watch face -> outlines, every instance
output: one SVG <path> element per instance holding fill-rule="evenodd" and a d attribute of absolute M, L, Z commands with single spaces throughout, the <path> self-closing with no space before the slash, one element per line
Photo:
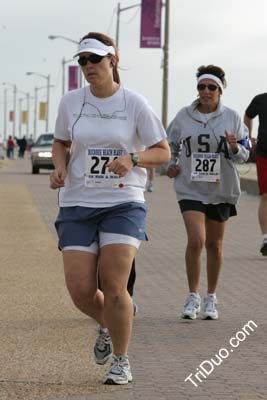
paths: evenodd
<path fill-rule="evenodd" d="M 134 165 L 137 165 L 139 160 L 138 156 L 134 154 L 133 154 L 131 158 Z"/>

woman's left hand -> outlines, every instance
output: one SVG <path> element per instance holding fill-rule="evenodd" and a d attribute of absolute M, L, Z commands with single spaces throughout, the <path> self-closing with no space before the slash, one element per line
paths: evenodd
<path fill-rule="evenodd" d="M 133 163 L 132 163 L 130 155 L 126 155 L 118 158 L 107 164 L 108 169 L 121 177 L 125 176 L 133 167 Z"/>

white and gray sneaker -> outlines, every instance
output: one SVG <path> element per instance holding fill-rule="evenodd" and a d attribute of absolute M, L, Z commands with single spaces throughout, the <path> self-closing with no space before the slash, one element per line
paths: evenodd
<path fill-rule="evenodd" d="M 111 366 L 109 371 L 106 375 L 103 381 L 104 384 L 115 385 L 122 385 L 127 384 L 133 380 L 132 376 L 129 361 L 127 356 L 113 356 Z"/>
<path fill-rule="evenodd" d="M 208 294 L 207 297 L 204 298 L 203 309 L 203 319 L 210 320 L 214 320 L 218 319 L 217 302 L 217 298 L 215 294 Z"/>
<path fill-rule="evenodd" d="M 201 299 L 199 294 L 197 293 L 192 293 L 194 292 L 190 293 L 186 300 L 186 301 L 181 313 L 181 318 L 186 319 L 191 319 L 193 320 L 197 318 L 197 315 L 200 311 L 200 307 Z"/>
<path fill-rule="evenodd" d="M 111 338 L 107 329 L 100 326 L 98 327 L 99 334 L 96 340 L 94 347 L 95 362 L 100 365 L 104 365 L 112 355 L 112 343 Z"/>
<path fill-rule="evenodd" d="M 154 187 L 152 181 L 147 181 L 147 182 L 146 186 L 145 191 L 149 192 L 153 192 L 154 191 Z"/>

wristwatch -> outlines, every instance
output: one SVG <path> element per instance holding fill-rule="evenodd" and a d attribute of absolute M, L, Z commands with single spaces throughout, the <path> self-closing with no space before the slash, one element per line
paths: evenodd
<path fill-rule="evenodd" d="M 134 167 L 138 165 L 139 159 L 138 155 L 137 155 L 134 153 L 129 153 L 130 157 L 131 155 L 131 160 L 133 164 Z"/>

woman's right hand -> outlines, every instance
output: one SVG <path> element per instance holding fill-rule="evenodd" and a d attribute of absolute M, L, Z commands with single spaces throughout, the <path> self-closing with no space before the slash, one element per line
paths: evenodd
<path fill-rule="evenodd" d="M 180 172 L 180 167 L 178 165 L 174 164 L 175 165 L 171 165 L 167 170 L 166 173 L 169 178 L 173 178 L 177 176 Z"/>
<path fill-rule="evenodd" d="M 50 173 L 50 188 L 53 189 L 57 189 L 61 187 L 64 187 L 65 182 L 65 178 L 67 174 L 66 168 L 60 167 L 58 167 Z"/>

